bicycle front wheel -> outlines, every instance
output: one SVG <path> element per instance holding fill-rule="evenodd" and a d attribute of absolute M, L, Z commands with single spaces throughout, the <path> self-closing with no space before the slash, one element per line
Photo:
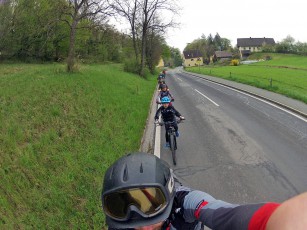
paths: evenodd
<path fill-rule="evenodd" d="M 176 150 L 177 148 L 176 137 L 175 135 L 171 135 L 170 138 L 170 146 L 172 154 L 173 164 L 176 165 Z"/>

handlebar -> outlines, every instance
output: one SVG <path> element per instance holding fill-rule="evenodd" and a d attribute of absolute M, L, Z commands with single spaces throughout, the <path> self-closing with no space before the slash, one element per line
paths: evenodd
<path fill-rule="evenodd" d="M 171 124 L 175 122 L 173 121 L 165 122 L 161 121 L 163 122 L 158 122 L 157 124 L 156 122 L 154 123 L 158 126 L 162 126 L 166 124 Z M 182 119 L 176 119 L 177 124 L 182 123 L 184 123 L 182 122 L 186 119 L 184 118 Z"/>

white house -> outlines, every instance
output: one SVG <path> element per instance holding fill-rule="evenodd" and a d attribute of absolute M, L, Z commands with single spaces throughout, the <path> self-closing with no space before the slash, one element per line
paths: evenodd
<path fill-rule="evenodd" d="M 251 38 L 237 38 L 237 46 L 240 52 L 241 58 L 244 57 L 248 56 L 251 52 L 261 52 L 264 45 L 275 45 L 275 42 L 273 38 L 265 38 L 267 37 L 259 38 L 255 38 L 249 37 Z"/>

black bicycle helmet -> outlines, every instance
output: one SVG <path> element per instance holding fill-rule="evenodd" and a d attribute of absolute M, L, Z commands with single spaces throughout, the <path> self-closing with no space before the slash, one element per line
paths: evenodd
<path fill-rule="evenodd" d="M 166 84 L 161 84 L 160 87 L 161 89 L 166 88 L 167 88 Z"/>
<path fill-rule="evenodd" d="M 102 203 L 104 211 L 106 215 L 106 221 L 109 227 L 114 228 L 132 228 L 151 225 L 165 220 L 169 217 L 173 203 L 175 193 L 174 189 L 174 179 L 170 168 L 166 162 L 151 154 L 143 153 L 131 153 L 121 158 L 109 167 L 104 177 L 102 193 Z"/>

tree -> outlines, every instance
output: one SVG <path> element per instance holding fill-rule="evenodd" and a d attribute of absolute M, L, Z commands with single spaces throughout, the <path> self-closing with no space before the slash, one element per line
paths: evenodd
<path fill-rule="evenodd" d="M 137 12 L 139 12 L 140 5 L 139 0 L 114 0 L 113 4 L 111 4 L 112 8 L 121 16 L 123 17 L 129 22 L 131 30 L 133 46 L 134 48 L 135 57 L 136 61 L 138 61 L 138 57 L 139 51 L 138 53 L 137 38 Z"/>
<path fill-rule="evenodd" d="M 221 44 L 222 50 L 226 50 L 230 51 L 232 48 L 230 40 L 226 38 L 221 38 Z"/>
<path fill-rule="evenodd" d="M 296 44 L 297 49 L 298 53 L 303 55 L 307 55 L 307 43 L 303 43 L 298 41 Z"/>
<path fill-rule="evenodd" d="M 292 36 L 288 35 L 287 36 L 286 38 L 282 40 L 282 42 L 287 44 L 292 45 L 294 44 L 295 40 Z"/>
<path fill-rule="evenodd" d="M 113 13 L 108 0 L 67 0 L 66 4 L 62 5 L 60 9 L 62 15 L 61 19 L 67 23 L 70 29 L 68 57 L 67 60 L 67 71 L 71 73 L 74 69 L 75 61 L 75 49 L 76 33 L 78 28 L 78 24 L 83 20 L 88 20 L 92 23 L 96 21 L 102 22 L 106 21 L 107 18 L 113 14 Z"/>
<path fill-rule="evenodd" d="M 144 70 L 146 65 L 148 65 L 152 71 L 153 66 L 152 65 L 156 60 L 156 58 L 151 59 L 157 55 L 157 52 L 152 48 L 154 44 L 160 40 L 158 37 L 162 38 L 167 28 L 176 26 L 177 25 L 172 18 L 163 21 L 160 15 L 175 15 L 179 10 L 176 4 L 175 5 L 176 0 L 114 0 L 112 7 L 115 9 L 117 13 L 124 18 L 129 22 L 131 31 L 134 50 L 135 54 L 136 62 L 140 62 L 140 70 L 139 74 L 144 77 Z M 147 44 L 153 42 L 153 44 Z M 140 41 L 137 39 L 140 38 Z M 140 44 L 140 47 L 137 45 Z M 149 51 L 146 49 L 150 49 Z"/>
<path fill-rule="evenodd" d="M 166 28 L 177 26 L 172 17 L 169 21 L 165 22 L 159 19 L 158 15 L 160 14 L 162 15 L 170 12 L 173 14 L 177 14 L 179 9 L 176 5 L 174 1 L 170 0 L 143 0 L 141 5 L 143 17 L 141 23 L 142 32 L 141 39 L 141 57 L 140 76 L 144 76 L 145 63 L 146 57 L 146 47 L 147 36 L 150 28 L 161 33 L 165 32 Z"/>
<path fill-rule="evenodd" d="M 217 32 L 215 36 L 213 39 L 211 34 L 210 33 L 207 37 L 203 34 L 202 33 L 201 38 L 197 39 L 190 43 L 185 47 L 184 51 L 195 50 L 199 50 L 201 53 L 203 57 L 204 63 L 208 64 L 211 56 L 213 56 L 214 52 L 218 50 L 226 50 L 230 51 L 232 50 L 231 43 L 229 39 L 220 37 L 220 36 Z"/>
<path fill-rule="evenodd" d="M 149 69 L 152 74 L 154 74 L 155 68 L 159 62 L 163 50 L 162 43 L 164 42 L 162 38 L 157 34 L 154 33 L 154 31 L 151 31 L 148 36 L 147 35 L 148 41 L 145 43 L 147 44 L 146 51 L 146 61 Z"/>
<path fill-rule="evenodd" d="M 3 33 L 4 36 L 0 43 L 1 48 L 8 58 L 12 57 L 26 61 L 26 60 L 31 59 L 49 60 L 52 58 L 54 51 L 53 40 L 55 39 L 57 32 L 62 25 L 58 21 L 58 14 L 54 3 L 47 0 L 40 0 L 39 2 L 36 0 L 15 0 L 13 1 L 7 1 L 1 4 L 0 8 L 5 10 L 5 20 L 1 20 L 6 29 Z"/>
<path fill-rule="evenodd" d="M 7 50 L 6 48 L 9 41 L 9 37 L 11 25 L 11 21 L 13 17 L 13 12 L 9 1 L 8 1 L 1 4 L 0 5 L 0 22 L 1 20 L 0 27 L 0 52 L 2 51 L 0 54 L 0 60 L 2 59 L 3 55 L 7 56 Z M 6 52 L 3 53 L 3 51 L 4 51 Z"/>
<path fill-rule="evenodd" d="M 294 48 L 295 44 L 294 46 L 295 39 L 289 35 L 284 39 L 280 42 L 281 43 L 276 44 L 276 52 L 281 53 L 294 53 L 295 51 L 295 46 Z"/>
<path fill-rule="evenodd" d="M 176 66 L 181 66 L 183 61 L 182 60 L 181 53 L 179 49 L 177 48 L 171 48 L 171 53 L 173 61 L 173 66 L 178 67 Z"/>
<path fill-rule="evenodd" d="M 216 50 L 222 51 L 223 50 L 221 37 L 220 36 L 217 32 L 213 40 L 213 42 L 215 47 L 215 51 Z"/>

